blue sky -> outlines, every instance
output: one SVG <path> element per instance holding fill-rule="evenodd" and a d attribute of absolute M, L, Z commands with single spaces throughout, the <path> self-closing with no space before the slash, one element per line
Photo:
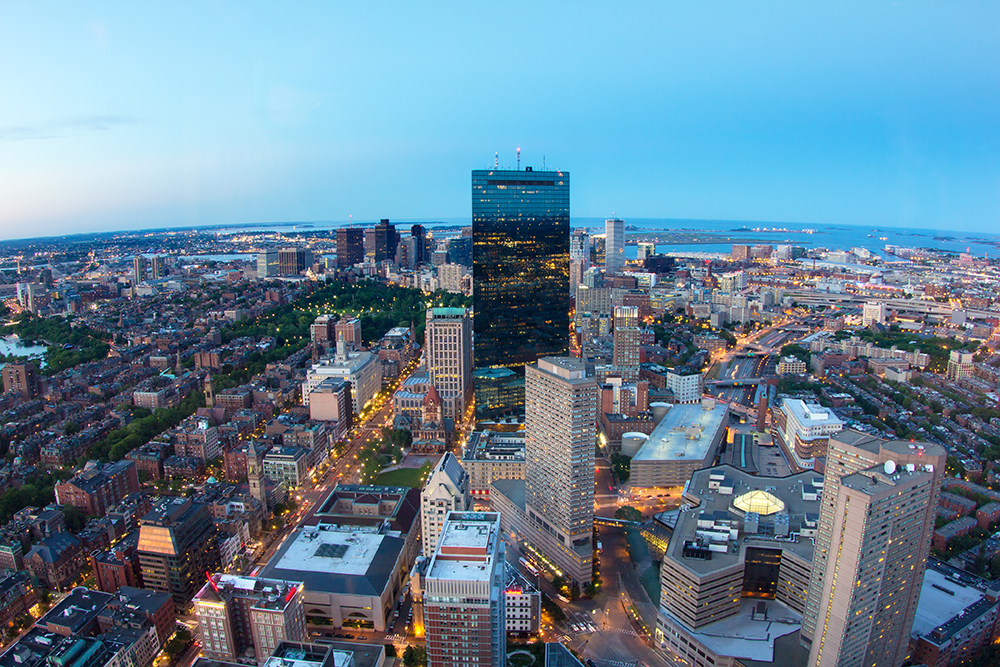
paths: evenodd
<path fill-rule="evenodd" d="M 557 167 L 572 172 L 572 215 L 586 217 L 726 219 L 870 224 L 1000 232 L 1000 3 L 843 2 L 537 3 L 495 3 L 272 3 L 0 3 L 0 238 L 148 227 L 271 221 L 468 218 L 471 214 L 469 170 L 490 166 L 498 150 L 502 165 L 512 166 L 517 145 L 524 165 Z"/>

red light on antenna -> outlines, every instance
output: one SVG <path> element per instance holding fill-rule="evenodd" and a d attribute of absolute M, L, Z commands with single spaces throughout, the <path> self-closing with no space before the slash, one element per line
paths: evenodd
<path fill-rule="evenodd" d="M 293 586 L 287 595 L 285 599 L 286 603 L 290 601 L 297 591 L 297 587 Z"/>

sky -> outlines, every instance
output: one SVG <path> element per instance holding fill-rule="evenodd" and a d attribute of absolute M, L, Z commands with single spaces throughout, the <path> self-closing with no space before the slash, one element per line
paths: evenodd
<path fill-rule="evenodd" d="M 521 164 L 571 172 L 571 212 L 574 217 L 673 218 L 876 225 L 1000 233 L 1000 2 L 994 2 L 542 2 L 231 2 L 0 2 L 0 239 L 96 231 L 260 222 L 471 219 L 471 169 L 515 165 L 515 150 L 521 147 Z"/>

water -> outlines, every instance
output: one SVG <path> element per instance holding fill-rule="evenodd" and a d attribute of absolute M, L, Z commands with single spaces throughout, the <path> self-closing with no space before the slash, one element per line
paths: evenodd
<path fill-rule="evenodd" d="M 41 364 L 44 368 L 45 362 L 43 358 L 47 350 L 46 346 L 42 345 L 24 345 L 18 336 L 12 335 L 6 337 L 0 338 L 0 353 L 6 356 L 15 356 L 41 360 Z M 0 361 L 0 369 L 5 364 Z"/>
<path fill-rule="evenodd" d="M 884 256 L 883 248 L 887 245 L 929 248 L 959 253 L 968 251 L 977 256 L 1000 257 L 1000 235 L 972 232 L 845 225 L 814 225 L 795 223 L 678 220 L 674 219 L 625 219 L 627 233 L 658 230 L 705 232 L 713 236 L 722 234 L 735 238 L 776 245 L 783 244 L 800 245 L 808 248 L 825 248 L 829 250 L 849 250 L 853 247 L 862 247 L 880 256 Z M 657 252 L 677 251 L 731 253 L 732 243 L 682 244 L 666 243 L 656 245 Z M 586 227 L 597 233 L 604 233 L 604 220 L 590 218 L 573 220 L 573 227 Z M 638 248 L 634 245 L 625 247 L 625 255 L 634 259 Z M 751 231 L 763 228 L 781 228 L 782 231 Z"/>

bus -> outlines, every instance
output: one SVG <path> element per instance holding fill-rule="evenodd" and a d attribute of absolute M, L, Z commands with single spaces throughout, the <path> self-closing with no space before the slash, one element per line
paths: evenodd
<path fill-rule="evenodd" d="M 597 553 L 602 553 L 602 544 L 600 540 L 598 540 L 597 543 Z"/>
<path fill-rule="evenodd" d="M 533 575 L 538 576 L 538 571 L 526 558 L 522 557 L 519 560 L 520 564 L 525 567 L 525 569 L 532 573 Z"/>

